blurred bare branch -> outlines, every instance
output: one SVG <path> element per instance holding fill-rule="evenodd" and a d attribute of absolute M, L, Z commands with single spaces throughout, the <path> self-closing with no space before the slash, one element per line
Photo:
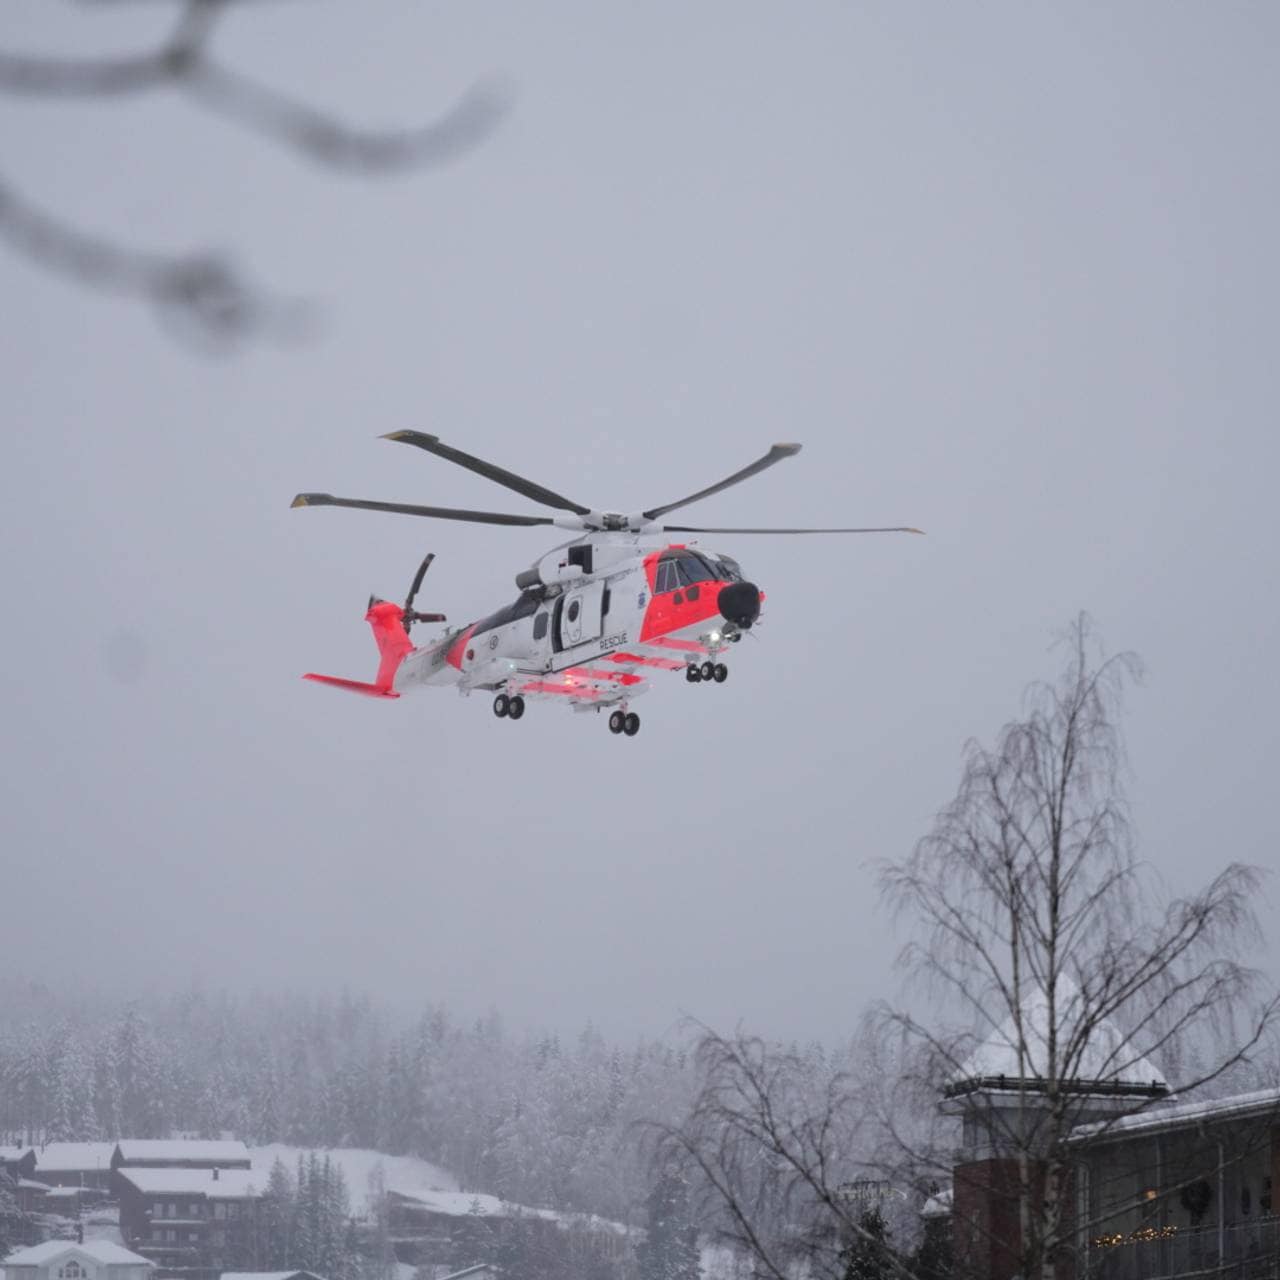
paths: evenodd
<path fill-rule="evenodd" d="M 146 93 L 162 88 L 178 92 L 189 101 L 321 166 L 361 174 L 404 172 L 443 165 L 466 155 L 492 135 L 510 107 L 510 94 L 495 85 L 475 85 L 436 120 L 416 128 L 381 130 L 359 129 L 318 108 L 288 96 L 217 61 L 209 49 L 219 18 L 244 0 L 183 0 L 172 33 L 154 49 L 109 58 L 66 58 L 0 51 L 0 93 L 32 98 L 97 100 Z M 77 229 L 26 201 L 0 176 L 0 237 L 37 263 L 97 289 L 148 299 L 190 335 L 217 346 L 273 326 L 293 306 L 265 296 L 219 255 L 208 251 L 172 256 L 135 251 Z"/>

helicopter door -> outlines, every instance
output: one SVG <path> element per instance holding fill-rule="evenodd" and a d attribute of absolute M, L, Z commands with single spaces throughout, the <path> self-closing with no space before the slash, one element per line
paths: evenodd
<path fill-rule="evenodd" d="M 567 592 L 562 598 L 559 606 L 560 634 L 560 648 L 567 648 L 597 639 L 602 634 L 603 624 L 602 610 L 604 589 L 604 582 L 592 582 L 580 589 Z"/>

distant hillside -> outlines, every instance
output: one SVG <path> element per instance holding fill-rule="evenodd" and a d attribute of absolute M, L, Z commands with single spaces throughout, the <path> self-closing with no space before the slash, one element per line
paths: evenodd
<path fill-rule="evenodd" d="M 459 1182 L 451 1172 L 417 1157 L 406 1155 L 390 1155 L 376 1151 L 358 1148 L 321 1149 L 273 1143 L 250 1148 L 254 1172 L 265 1178 L 275 1161 L 279 1159 L 292 1174 L 300 1157 L 304 1159 L 313 1151 L 327 1156 L 342 1169 L 350 1196 L 352 1212 L 361 1217 L 368 1212 L 371 1181 L 376 1169 L 381 1166 L 385 1188 L 422 1199 L 430 1193 L 455 1193 L 470 1203 L 472 1197 L 459 1192 Z M 459 1212 L 467 1212 L 465 1205 Z"/>

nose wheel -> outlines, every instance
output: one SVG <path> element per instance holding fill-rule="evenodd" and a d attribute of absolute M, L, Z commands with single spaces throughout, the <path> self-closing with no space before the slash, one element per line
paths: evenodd
<path fill-rule="evenodd" d="M 616 710 L 610 714 L 608 723 L 610 732 L 615 735 L 624 734 L 628 736 L 635 736 L 640 730 L 640 719 L 636 713 Z"/>

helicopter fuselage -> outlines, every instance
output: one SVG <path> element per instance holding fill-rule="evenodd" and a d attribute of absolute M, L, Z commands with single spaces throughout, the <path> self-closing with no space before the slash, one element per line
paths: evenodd
<path fill-rule="evenodd" d="M 514 604 L 407 653 L 394 677 L 393 690 L 399 694 L 421 686 L 455 685 L 463 692 L 479 689 L 505 692 L 508 696 L 565 698 L 584 709 L 613 706 L 639 694 L 652 671 L 679 671 L 715 658 L 758 620 L 761 596 L 754 584 L 744 582 L 738 565 L 730 558 L 683 545 L 641 547 L 638 537 L 595 536 L 557 548 L 537 564 L 538 582 L 521 575 L 526 585 Z"/>

